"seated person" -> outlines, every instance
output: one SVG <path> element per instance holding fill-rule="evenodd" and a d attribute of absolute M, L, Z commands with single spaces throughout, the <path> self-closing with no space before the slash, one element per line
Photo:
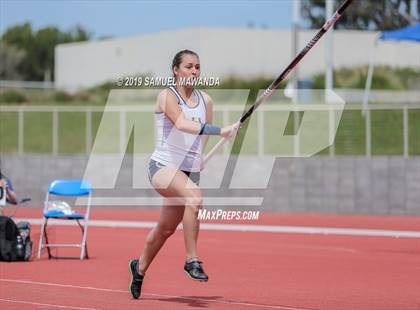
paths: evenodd
<path fill-rule="evenodd" d="M 1 174 L 0 177 L 0 188 L 1 186 L 4 190 L 6 194 L 6 199 L 7 203 L 16 204 L 17 204 L 17 197 L 15 192 L 11 181 L 8 177 L 3 174 Z M 0 206 L 0 215 L 4 214 L 3 213 L 3 206 Z"/>

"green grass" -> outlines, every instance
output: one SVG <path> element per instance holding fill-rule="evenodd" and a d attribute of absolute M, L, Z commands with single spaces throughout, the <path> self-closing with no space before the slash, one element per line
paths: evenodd
<path fill-rule="evenodd" d="M 389 111 L 382 111 L 380 110 L 371 112 L 372 127 L 372 155 L 397 155 L 403 153 L 403 128 L 402 124 L 403 120 L 403 115 L 402 111 L 393 111 L 393 113 L 389 113 Z"/>
<path fill-rule="evenodd" d="M 409 113 L 408 117 L 409 123 L 409 154 L 412 155 L 419 155 L 420 153 L 420 110 L 414 110 Z"/>
<path fill-rule="evenodd" d="M 59 113 L 59 149 L 60 153 L 67 154 L 73 154 L 75 149 L 81 151 L 85 148 L 86 142 L 86 122 L 84 121 L 86 117 L 84 113 L 73 113 L 70 112 L 66 113 Z"/>
<path fill-rule="evenodd" d="M 362 116 L 361 111 L 348 110 L 344 110 L 340 122 L 336 135 L 334 143 L 334 147 L 336 154 L 345 155 L 363 155 L 366 153 L 365 136 L 366 138 L 365 118 Z M 322 155 L 329 154 L 331 148 L 326 148 L 318 154 Z M 391 113 L 394 111 L 390 111 Z"/>
<path fill-rule="evenodd" d="M 29 152 L 33 152 L 42 153 L 51 152 L 52 148 L 52 113 L 46 112 L 31 112 L 24 114 L 24 150 Z"/>
<path fill-rule="evenodd" d="M 0 152 L 18 152 L 18 114 L 16 113 L 0 112 Z"/>
<path fill-rule="evenodd" d="M 399 110 L 376 110 L 371 112 L 372 128 L 372 155 L 403 155 L 403 113 Z M 334 147 L 336 155 L 365 155 L 365 120 L 360 111 L 344 110 L 335 139 Z M 24 153 L 52 153 L 52 127 L 53 117 L 51 112 L 24 112 Z M 59 137 L 58 154 L 80 154 L 86 152 L 86 117 L 84 113 L 76 112 L 59 112 Z M 154 146 L 154 137 L 153 114 L 146 112 L 127 113 L 127 136 L 135 121 L 135 130 L 130 137 L 126 136 L 129 141 L 126 151 L 131 153 L 135 149 L 137 153 L 152 153 Z M 285 149 L 279 137 L 292 134 L 293 118 L 283 112 L 269 112 L 264 114 L 265 122 L 265 129 L 264 150 L 266 154 L 279 154 L 280 149 Z M 14 153 L 18 152 L 18 113 L 12 112 L 1 112 L 0 117 L 0 152 Z M 100 151 L 104 153 L 115 153 L 119 151 L 119 113 L 108 113 L 106 118 L 110 125 L 102 132 L 103 143 L 101 143 Z M 409 110 L 409 155 L 420 155 L 420 110 Z M 251 118 L 241 151 L 245 154 L 257 154 L 258 148 L 258 118 L 257 113 Z M 92 138 L 94 143 L 102 117 L 102 112 L 93 112 L 92 117 Z M 214 124 L 222 125 L 222 112 L 216 112 L 214 118 Z M 241 112 L 229 112 L 229 119 L 231 123 L 240 117 Z M 218 137 L 210 137 L 207 151 L 217 143 Z M 329 149 L 325 148 L 317 154 L 324 155 L 329 154 Z"/>

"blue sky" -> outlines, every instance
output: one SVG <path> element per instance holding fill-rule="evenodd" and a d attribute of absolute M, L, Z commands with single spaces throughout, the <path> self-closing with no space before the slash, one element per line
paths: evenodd
<path fill-rule="evenodd" d="M 0 33 L 4 32 L 8 27 L 28 21 L 32 24 L 33 28 L 37 29 L 50 25 L 58 26 L 61 30 L 67 30 L 74 26 L 79 25 L 91 32 L 95 38 L 106 36 L 130 36 L 143 33 L 149 33 L 200 26 L 211 27 L 246 27 L 250 22 L 256 27 L 267 27 L 273 29 L 287 29 L 291 27 L 292 11 L 292 0 L 255 1 L 212 1 L 208 0 L 184 1 L 102 0 L 86 0 L 0 0 Z"/>

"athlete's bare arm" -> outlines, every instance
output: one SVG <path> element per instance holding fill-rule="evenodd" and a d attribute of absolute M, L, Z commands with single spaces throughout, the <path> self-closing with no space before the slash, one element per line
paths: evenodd
<path fill-rule="evenodd" d="M 206 105 L 206 123 L 212 124 L 213 122 L 213 102 L 211 97 L 206 93 L 202 91 L 201 92 Z M 205 135 L 202 140 L 203 146 L 203 151 L 204 151 L 208 142 L 209 138 L 209 136 L 207 135 Z"/>
<path fill-rule="evenodd" d="M 198 122 L 193 121 L 186 118 L 181 108 L 178 104 L 178 99 L 174 93 L 167 89 L 164 89 L 158 96 L 156 107 L 156 112 L 163 112 L 172 122 L 177 129 L 181 131 L 193 134 L 199 134 L 201 130 L 202 125 Z M 225 137 L 229 137 L 234 129 L 233 126 L 227 126 L 222 128 L 221 129 L 220 136 Z"/>
<path fill-rule="evenodd" d="M 181 108 L 178 104 L 178 99 L 172 91 L 165 89 L 160 93 L 158 97 L 157 108 L 159 112 L 163 112 L 172 122 L 177 129 L 181 131 L 193 134 L 199 134 L 202 125 L 198 122 L 187 119 L 184 114 Z"/>

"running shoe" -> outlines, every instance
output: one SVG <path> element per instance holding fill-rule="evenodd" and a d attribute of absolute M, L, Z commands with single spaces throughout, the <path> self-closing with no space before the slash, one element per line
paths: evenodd
<path fill-rule="evenodd" d="M 131 280 L 129 286 L 129 290 L 132 295 L 134 299 L 138 299 L 140 297 L 141 293 L 141 289 L 144 277 L 144 275 L 141 275 L 138 271 L 138 265 L 139 261 L 138 259 L 134 259 L 129 262 L 129 269 L 131 277 Z"/>
<path fill-rule="evenodd" d="M 204 271 L 201 265 L 203 263 L 200 261 L 194 261 L 190 262 L 186 262 L 184 266 L 184 270 L 187 275 L 192 279 L 197 281 L 206 282 L 208 281 L 208 276 Z"/>

